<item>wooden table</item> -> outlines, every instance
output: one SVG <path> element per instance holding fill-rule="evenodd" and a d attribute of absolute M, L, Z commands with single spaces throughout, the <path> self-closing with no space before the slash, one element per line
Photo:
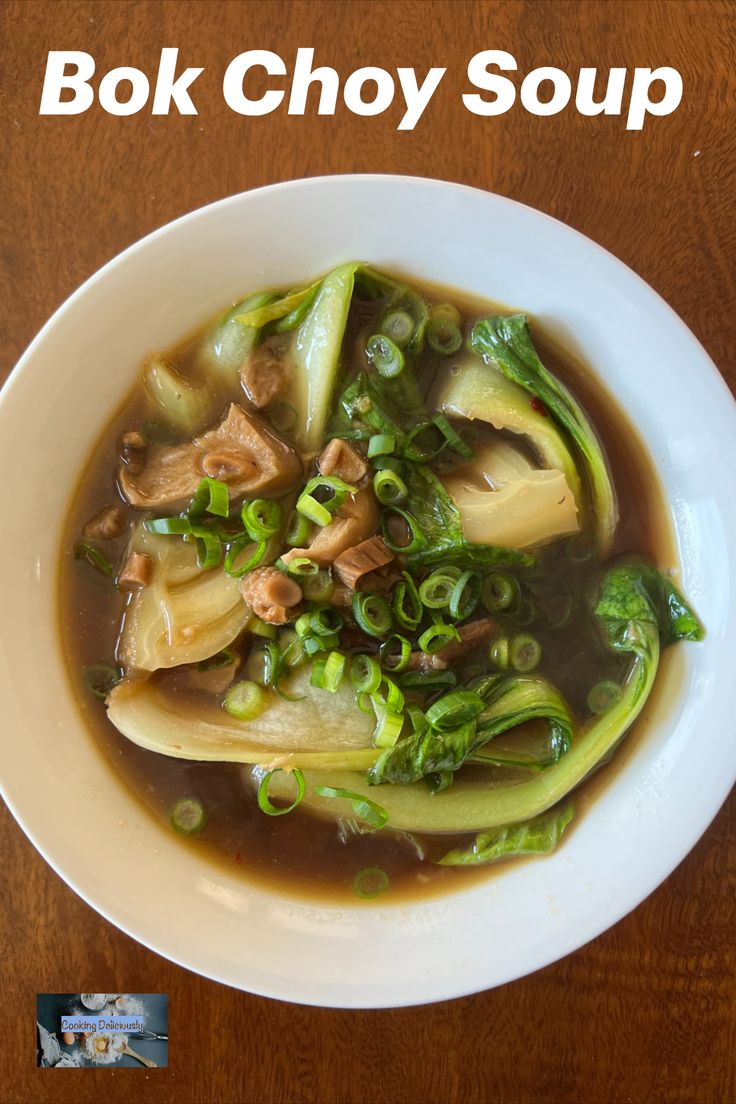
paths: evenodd
<path fill-rule="evenodd" d="M 147 232 L 203 204 L 254 186 L 308 174 L 379 171 L 434 176 L 493 190 L 543 210 L 584 232 L 629 264 L 661 293 L 699 337 L 732 386 L 736 386 L 736 244 L 734 82 L 736 7 L 726 2 L 427 2 L 167 3 L 6 2 L 2 12 L 2 125 L 6 140 L 4 201 L 0 207 L 3 312 L 2 365 L 6 373 L 51 312 L 98 267 Z M 634 913 L 581 951 L 525 980 L 474 997 L 426 1008 L 373 1012 L 320 1011 L 252 997 L 198 978 L 136 945 L 81 902 L 39 857 L 6 811 L 2 818 L 4 892 L 2 898 L 3 1029 L 1 1098 L 8 1101 L 345 1102 L 728 1102 L 734 1100 L 736 804 L 731 798 L 684 864 Z M 226 64 L 240 51 L 257 47 L 277 51 L 291 65 L 296 46 L 315 46 L 317 64 L 331 64 L 344 76 L 361 65 L 448 66 L 444 82 L 415 131 L 399 133 L 397 106 L 377 118 L 359 118 L 340 105 L 335 116 L 240 118 L 224 105 L 219 84 Z M 486 47 L 514 53 L 523 72 L 551 63 L 575 75 L 581 66 L 673 65 L 684 77 L 684 99 L 673 115 L 648 119 L 642 132 L 627 131 L 620 117 L 584 118 L 569 108 L 552 118 L 534 117 L 518 106 L 499 118 L 477 118 L 462 107 L 467 59 Z M 100 986 L 169 992 L 171 1016 L 171 1067 L 164 1072 L 51 1074 L 33 1069 L 34 993 Z M 197 90 L 198 117 L 110 117 L 96 106 L 84 115 L 62 118 L 37 115 L 47 50 L 82 49 L 94 55 L 99 73 L 124 64 L 154 72 L 163 46 L 178 46 L 184 65 L 206 66 Z"/>

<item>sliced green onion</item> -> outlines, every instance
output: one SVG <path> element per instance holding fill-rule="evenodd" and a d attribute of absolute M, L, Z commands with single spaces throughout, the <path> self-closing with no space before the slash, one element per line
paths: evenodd
<path fill-rule="evenodd" d="M 303 613 L 295 620 L 294 628 L 298 637 L 303 638 L 308 636 L 311 632 L 310 617 L 310 613 Z"/>
<path fill-rule="evenodd" d="M 340 642 L 338 634 L 334 633 L 333 634 L 318 636 L 307 636 L 303 638 L 303 645 L 305 653 L 309 656 L 313 656 L 319 652 L 326 652 L 339 647 Z"/>
<path fill-rule="evenodd" d="M 219 536 L 205 525 L 195 524 L 191 528 L 191 533 L 196 539 L 198 567 L 203 570 L 210 570 L 219 566 L 222 558 L 222 546 Z"/>
<path fill-rule="evenodd" d="M 323 607 L 307 614 L 309 627 L 310 632 L 320 636 L 325 636 L 337 633 L 343 628 L 343 618 L 339 611 L 333 607 Z"/>
<path fill-rule="evenodd" d="M 312 496 L 303 492 L 298 499 L 296 509 L 307 518 L 314 523 L 322 527 L 329 525 L 332 520 L 332 516 L 329 510 Z"/>
<path fill-rule="evenodd" d="M 501 612 L 511 609 L 518 601 L 520 594 L 520 585 L 514 577 L 504 572 L 491 572 L 484 581 L 481 590 L 481 601 L 488 612 L 495 613 Z"/>
<path fill-rule="evenodd" d="M 311 524 L 309 519 L 295 509 L 291 513 L 287 521 L 283 538 L 285 543 L 293 547 L 303 547 L 308 543 L 311 532 Z"/>
<path fill-rule="evenodd" d="M 615 682 L 611 680 L 603 680 L 592 687 L 587 697 L 587 704 L 591 713 L 598 715 L 605 713 L 619 701 L 622 695 L 622 688 Z"/>
<path fill-rule="evenodd" d="M 279 531 L 282 520 L 282 510 L 280 505 L 272 500 L 262 499 L 257 499 L 244 504 L 241 514 L 246 533 L 254 540 L 261 540 L 268 539 Z"/>
<path fill-rule="evenodd" d="M 226 518 L 229 516 L 229 500 L 228 489 L 225 483 L 209 477 L 204 477 L 200 482 L 187 512 L 190 519 L 194 520 L 199 518 L 206 512 L 215 516 Z"/>
<path fill-rule="evenodd" d="M 506 670 L 509 665 L 509 641 L 508 637 L 502 636 L 494 641 L 490 646 L 488 654 L 489 662 L 495 667 L 501 670 Z"/>
<path fill-rule="evenodd" d="M 403 465 L 401 460 L 394 456 L 387 455 L 373 458 L 373 468 L 375 472 L 386 470 L 390 470 L 400 474 L 402 471 Z"/>
<path fill-rule="evenodd" d="M 374 828 L 381 828 L 388 822 L 388 814 L 379 804 L 360 794 L 346 789 L 321 785 L 315 785 L 314 790 L 315 795 L 327 798 L 336 798 L 350 801 L 355 814 L 365 820 Z"/>
<path fill-rule="evenodd" d="M 300 584 L 305 598 L 309 601 L 318 602 L 328 601 L 332 594 L 334 589 L 334 583 L 330 569 L 318 569 L 314 574 L 310 574 L 302 577 Z"/>
<path fill-rule="evenodd" d="M 395 309 L 388 312 L 384 317 L 381 323 L 381 332 L 402 349 L 410 340 L 415 330 L 415 321 L 409 312 L 401 309 Z"/>
<path fill-rule="evenodd" d="M 201 831 L 207 818 L 205 806 L 200 800 L 190 797 L 185 797 L 176 802 L 170 813 L 170 824 L 179 834 L 188 835 Z"/>
<path fill-rule="evenodd" d="M 390 882 L 388 874 L 382 868 L 374 866 L 362 869 L 353 879 L 352 888 L 356 896 L 363 899 L 370 899 L 380 896 L 388 889 Z"/>
<path fill-rule="evenodd" d="M 429 627 L 419 638 L 418 643 L 420 649 L 426 654 L 435 654 L 452 641 L 459 641 L 461 638 L 459 632 L 454 626 L 440 622 Z"/>
<path fill-rule="evenodd" d="M 227 666 L 235 662 L 237 657 L 235 652 L 230 648 L 225 648 L 220 652 L 206 659 L 199 661 L 197 665 L 197 671 L 204 672 L 217 670 Z M 273 629 L 273 626 L 268 627 Z"/>
<path fill-rule="evenodd" d="M 347 665 L 347 657 L 339 651 L 335 650 L 329 653 L 325 662 L 323 682 L 323 689 L 334 694 L 339 687 L 344 676 Z"/>
<path fill-rule="evenodd" d="M 387 635 L 391 628 L 392 621 L 390 608 L 385 599 L 378 595 L 365 592 L 356 592 L 352 600 L 352 610 L 356 621 L 361 629 L 369 635 L 376 637 L 381 637 Z"/>
<path fill-rule="evenodd" d="M 403 671 L 409 663 L 411 652 L 411 642 L 405 637 L 399 634 L 392 634 L 380 647 L 379 652 L 384 668 L 395 673 Z"/>
<path fill-rule="evenodd" d="M 397 504 L 406 500 L 408 496 L 408 488 L 400 476 L 390 469 L 384 469 L 379 471 L 374 475 L 373 484 L 374 491 L 379 502 L 384 506 Z"/>
<path fill-rule="evenodd" d="M 378 661 L 372 656 L 362 654 L 354 656 L 351 663 L 350 678 L 357 691 L 372 694 L 380 687 L 383 675 Z"/>
<path fill-rule="evenodd" d="M 74 554 L 75 560 L 84 560 L 101 573 L 111 578 L 114 573 L 114 568 L 112 564 L 101 550 L 86 542 L 77 542 L 74 547 Z"/>
<path fill-rule="evenodd" d="M 279 646 L 275 641 L 271 640 L 265 644 L 263 652 L 263 660 L 264 680 L 265 686 L 274 687 L 279 680 L 281 672 L 281 651 Z"/>
<path fill-rule="evenodd" d="M 451 355 L 459 350 L 462 344 L 462 333 L 459 327 L 448 318 L 441 318 L 435 317 L 429 321 L 426 331 L 427 342 L 432 350 L 444 356 Z"/>
<path fill-rule="evenodd" d="M 457 684 L 457 675 L 450 669 L 445 670 L 417 671 L 405 671 L 399 678 L 399 683 L 404 690 L 417 692 L 432 693 L 439 689 L 452 688 Z"/>
<path fill-rule="evenodd" d="M 94 697 L 104 701 L 115 685 L 120 682 L 121 677 L 117 669 L 109 665 L 96 664 L 85 667 L 83 671 L 83 677 L 87 689 Z"/>
<path fill-rule="evenodd" d="M 324 688 L 325 669 L 327 660 L 326 657 L 315 658 L 313 662 L 310 675 L 310 685 L 315 688 L 320 689 Z"/>
<path fill-rule="evenodd" d="M 427 421 L 416 426 L 410 431 L 405 440 L 402 451 L 405 458 L 411 461 L 421 463 L 427 463 L 437 458 L 447 445 L 447 440 L 433 421 Z"/>
<path fill-rule="evenodd" d="M 313 513 L 317 513 L 321 517 L 325 516 L 321 513 L 322 509 L 329 515 L 334 514 L 345 502 L 349 494 L 354 494 L 358 488 L 334 476 L 316 476 L 308 481 L 296 505 L 298 511 L 316 521 Z M 321 525 L 329 524 L 330 519 L 316 522 Z M 321 508 L 315 512 L 314 503 Z M 308 505 L 309 512 L 304 508 L 304 504 Z M 321 496 L 316 499 L 315 495 Z"/>
<path fill-rule="evenodd" d="M 144 520 L 144 528 L 149 532 L 161 535 L 187 535 L 191 534 L 192 524 L 188 517 L 174 516 L 176 517 L 167 517 Z"/>
<path fill-rule="evenodd" d="M 301 578 L 316 575 L 319 571 L 319 565 L 307 557 L 295 557 L 284 565 L 286 572 L 291 575 Z"/>
<path fill-rule="evenodd" d="M 277 333 L 290 332 L 298 326 L 307 314 L 321 285 L 322 284 L 318 283 L 308 290 L 308 294 L 286 315 L 277 321 L 274 328 Z"/>
<path fill-rule="evenodd" d="M 286 433 L 294 429 L 298 421 L 298 412 L 294 406 L 287 402 L 283 401 L 277 403 L 268 410 L 268 419 L 275 430 L 279 433 Z"/>
<path fill-rule="evenodd" d="M 423 606 L 417 588 L 411 575 L 407 572 L 402 572 L 403 581 L 398 583 L 394 589 L 393 602 L 394 616 L 400 628 L 414 630 L 419 626 L 423 612 Z"/>
<path fill-rule="evenodd" d="M 394 453 L 396 446 L 396 436 L 387 434 L 373 434 L 368 441 L 367 455 L 369 459 L 384 456 L 389 456 Z"/>
<path fill-rule="evenodd" d="M 283 807 L 274 806 L 269 798 L 268 793 L 270 778 L 283 768 L 276 768 L 263 776 L 258 788 L 257 799 L 260 809 L 269 816 L 280 816 L 291 812 L 298 807 L 304 797 L 306 785 L 302 771 L 296 768 L 289 772 L 297 784 L 297 793 L 295 799 L 290 805 Z"/>
<path fill-rule="evenodd" d="M 268 541 L 253 542 L 249 536 L 246 534 L 230 543 L 223 566 L 225 573 L 234 578 L 240 578 L 261 563 L 267 551 Z M 240 555 L 244 550 L 250 548 L 254 549 L 242 564 L 237 562 Z"/>
<path fill-rule="evenodd" d="M 534 670 L 538 665 L 542 656 L 542 649 L 538 639 L 528 634 L 518 634 L 512 638 L 509 649 L 509 658 L 511 666 L 518 672 L 528 672 Z"/>
<path fill-rule="evenodd" d="M 461 569 L 450 566 L 436 569 L 422 582 L 419 588 L 419 596 L 424 606 L 430 609 L 442 609 L 449 606 L 455 587 L 461 576 Z"/>
<path fill-rule="evenodd" d="M 393 552 L 400 552 L 408 555 L 418 551 L 425 545 L 425 538 L 415 518 L 408 512 L 397 506 L 388 506 L 383 510 L 382 519 L 382 533 L 386 544 Z M 406 523 L 409 538 L 406 544 L 396 544 L 390 534 L 390 527 L 395 515 L 399 517 Z"/>
<path fill-rule="evenodd" d="M 303 645 L 303 641 L 293 632 L 290 630 L 279 635 L 279 641 L 282 648 L 282 665 L 291 669 L 295 668 L 305 662 L 308 657 Z"/>
<path fill-rule="evenodd" d="M 476 571 L 466 570 L 460 576 L 453 589 L 449 604 L 449 614 L 457 621 L 462 621 L 471 615 L 477 606 L 480 594 L 480 577 Z"/>
<path fill-rule="evenodd" d="M 367 714 L 375 714 L 375 709 L 372 696 L 366 692 L 359 692 L 356 699 L 358 707 L 361 711 Z"/>
<path fill-rule="evenodd" d="M 411 724 L 414 733 L 425 730 L 428 725 L 423 711 L 415 703 L 409 703 L 406 707 L 406 712 Z"/>
<path fill-rule="evenodd" d="M 377 721 L 373 736 L 373 744 L 377 747 L 393 747 L 396 743 L 403 727 L 404 720 L 403 713 L 394 711 L 390 707 L 374 702 Z"/>
<path fill-rule="evenodd" d="M 233 684 L 228 691 L 223 701 L 223 706 L 226 711 L 237 719 L 244 721 L 253 720 L 263 712 L 269 702 L 265 690 L 255 682 L 243 680 Z"/>
<path fill-rule="evenodd" d="M 511 611 L 510 615 L 515 623 L 521 626 L 525 626 L 529 625 L 536 620 L 538 614 L 538 610 L 534 601 L 528 596 L 522 595 L 516 607 Z"/>
<path fill-rule="evenodd" d="M 472 458 L 473 452 L 443 414 L 439 414 L 433 418 L 433 423 L 439 430 L 445 439 L 448 446 L 454 451 L 466 459 Z"/>
<path fill-rule="evenodd" d="M 485 704 L 482 698 L 475 692 L 468 690 L 455 690 L 444 695 L 430 706 L 425 713 L 426 719 L 431 726 L 440 731 L 450 731 L 463 725 L 475 719 L 485 709 Z"/>
<path fill-rule="evenodd" d="M 392 679 L 384 675 L 379 687 L 373 694 L 374 702 L 379 705 L 385 706 L 392 711 L 397 713 L 403 710 L 405 702 L 403 693 Z"/>
<path fill-rule="evenodd" d="M 369 362 L 383 378 L 391 379 L 399 376 L 404 369 L 405 362 L 403 353 L 396 343 L 389 337 L 384 334 L 375 334 L 368 341 L 366 347 L 366 355 Z"/>
<path fill-rule="evenodd" d="M 459 327 L 462 317 L 460 312 L 457 307 L 449 303 L 435 304 L 431 309 L 430 315 L 432 320 L 438 320 L 449 321 Z"/>
<path fill-rule="evenodd" d="M 275 625 L 263 621 L 254 614 L 249 621 L 246 629 L 251 633 L 265 639 L 275 639 L 277 636 L 277 630 Z"/>

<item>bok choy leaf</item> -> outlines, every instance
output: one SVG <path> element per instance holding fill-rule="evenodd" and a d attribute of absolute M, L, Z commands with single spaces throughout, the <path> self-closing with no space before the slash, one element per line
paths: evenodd
<path fill-rule="evenodd" d="M 485 360 L 499 367 L 504 375 L 541 401 L 548 412 L 567 432 L 582 456 L 588 477 L 599 548 L 604 555 L 610 548 L 618 518 L 616 497 L 606 459 L 594 429 L 582 408 L 566 386 L 547 370 L 540 360 L 529 333 L 527 317 L 523 313 L 510 316 L 497 315 L 481 320 L 474 326 L 470 339 L 471 347 Z"/>
<path fill-rule="evenodd" d="M 462 866 L 486 864 L 513 857 L 548 854 L 555 849 L 574 816 L 574 807 L 570 803 L 560 810 L 548 813 L 527 822 L 480 833 L 468 847 L 451 850 L 438 861 L 438 865 L 453 866 Z"/>

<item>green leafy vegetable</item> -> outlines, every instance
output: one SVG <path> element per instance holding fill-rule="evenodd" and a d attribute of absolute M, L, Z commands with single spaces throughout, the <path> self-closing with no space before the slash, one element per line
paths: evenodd
<path fill-rule="evenodd" d="M 258 292 L 241 301 L 224 314 L 206 334 L 197 353 L 197 367 L 211 379 L 234 386 L 238 386 L 241 367 L 246 357 L 254 350 L 260 336 L 260 325 L 243 325 L 238 318 L 255 312 L 274 301 L 276 296 L 269 292 Z"/>
<path fill-rule="evenodd" d="M 405 481 L 408 491 L 408 498 L 404 504 L 408 512 L 414 517 L 425 540 L 424 546 L 407 557 L 411 566 L 417 566 L 440 562 L 444 564 L 453 563 L 519 564 L 528 565 L 534 562 L 530 554 L 515 549 L 470 543 L 464 536 L 459 511 L 441 482 L 425 465 L 406 463 Z"/>
<path fill-rule="evenodd" d="M 545 814 L 528 822 L 480 833 L 468 848 L 452 849 L 438 861 L 439 865 L 452 866 L 466 866 L 492 863 L 504 859 L 526 855 L 539 855 L 549 853 L 555 849 L 574 816 L 573 805 L 566 805 L 562 810 Z"/>
<path fill-rule="evenodd" d="M 472 348 L 485 359 L 497 365 L 505 376 L 541 401 L 548 412 L 568 433 L 576 445 L 585 463 L 589 480 L 599 548 L 603 554 L 609 550 L 615 529 L 618 515 L 615 494 L 606 460 L 594 429 L 582 408 L 568 389 L 544 367 L 537 353 L 529 333 L 527 316 L 521 314 L 509 316 L 498 315 L 479 321 L 473 329 L 470 340 Z"/>

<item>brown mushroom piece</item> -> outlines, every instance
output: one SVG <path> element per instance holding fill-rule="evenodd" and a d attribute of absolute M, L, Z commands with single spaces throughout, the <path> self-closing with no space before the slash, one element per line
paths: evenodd
<path fill-rule="evenodd" d="M 350 484 L 358 484 L 364 479 L 368 471 L 368 464 L 361 455 L 344 440 L 339 438 L 334 438 L 324 449 L 318 458 L 318 465 L 321 475 L 333 475 Z"/>
<path fill-rule="evenodd" d="M 284 359 L 285 348 L 283 336 L 275 334 L 246 356 L 240 370 L 241 383 L 252 405 L 260 410 L 267 407 L 281 397 L 287 389 L 290 382 L 291 374 L 290 367 Z"/>
<path fill-rule="evenodd" d="M 422 670 L 445 669 L 449 666 L 470 655 L 479 648 L 488 643 L 497 628 L 497 624 L 492 618 L 484 617 L 459 626 L 460 641 L 452 640 L 431 656 L 422 652 L 412 652 L 407 670 Z"/>
<path fill-rule="evenodd" d="M 118 576 L 116 582 L 119 589 L 124 590 L 133 590 L 148 586 L 153 576 L 153 559 L 149 555 L 135 551 L 130 551 Z"/>
<path fill-rule="evenodd" d="M 112 540 L 122 535 L 125 528 L 125 520 L 122 507 L 118 505 L 113 505 L 104 508 L 86 523 L 83 529 L 84 538 L 99 540 Z"/>
<path fill-rule="evenodd" d="M 284 490 L 297 481 L 302 473 L 302 463 L 297 453 L 283 442 L 257 417 L 236 404 L 231 404 L 226 416 L 218 426 L 184 444 L 172 446 L 150 445 L 142 470 L 136 471 L 123 462 L 118 471 L 118 481 L 121 492 L 131 505 L 141 508 L 172 509 L 184 504 L 193 497 L 202 478 L 208 476 L 226 482 L 232 499 L 253 494 L 268 494 Z"/>
<path fill-rule="evenodd" d="M 329 566 L 344 552 L 375 534 L 379 523 L 379 512 L 376 500 L 371 488 L 366 488 L 349 497 L 327 526 L 318 529 L 310 545 L 306 548 L 293 548 L 282 557 L 282 561 L 287 564 L 297 557 L 306 557 L 323 567 Z"/>
<path fill-rule="evenodd" d="M 246 574 L 240 582 L 240 589 L 244 601 L 258 618 L 270 624 L 285 624 L 290 618 L 290 613 L 302 600 L 302 590 L 296 581 L 274 567 L 269 566 L 254 569 Z"/>
<path fill-rule="evenodd" d="M 390 550 L 381 536 L 376 535 L 346 550 L 337 557 L 334 562 L 334 571 L 338 578 L 347 586 L 353 590 L 358 589 L 358 584 L 367 574 L 379 571 L 384 568 L 395 559 L 395 554 Z"/>

